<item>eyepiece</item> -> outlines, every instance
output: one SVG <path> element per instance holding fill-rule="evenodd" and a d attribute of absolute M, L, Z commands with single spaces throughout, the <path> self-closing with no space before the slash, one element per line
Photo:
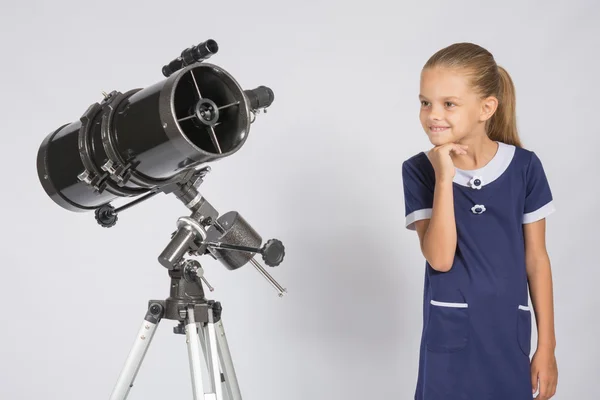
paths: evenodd
<path fill-rule="evenodd" d="M 203 61 L 209 58 L 218 52 L 219 48 L 217 42 L 212 39 L 208 39 L 208 40 L 194 46 L 188 48 L 182 51 L 180 56 L 173 60 L 162 68 L 162 72 L 165 77 L 168 77 L 178 70 L 194 63 Z"/>

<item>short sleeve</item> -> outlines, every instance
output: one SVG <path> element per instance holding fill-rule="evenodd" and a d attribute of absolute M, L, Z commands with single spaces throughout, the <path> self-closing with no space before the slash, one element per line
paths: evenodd
<path fill-rule="evenodd" d="M 414 223 L 419 220 L 431 218 L 433 203 L 433 184 L 426 173 L 425 168 L 419 166 L 414 159 L 404 161 L 402 168 L 402 176 L 404 193 L 405 211 L 405 227 L 410 230 L 416 230 Z"/>
<path fill-rule="evenodd" d="M 526 179 L 526 191 L 523 216 L 523 224 L 535 222 L 544 218 L 551 214 L 555 211 L 551 189 L 542 164 L 538 156 L 532 152 L 531 159 L 528 167 Z"/>

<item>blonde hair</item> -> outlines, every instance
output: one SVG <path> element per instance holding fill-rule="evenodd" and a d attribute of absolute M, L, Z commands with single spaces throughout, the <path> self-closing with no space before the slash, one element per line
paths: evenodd
<path fill-rule="evenodd" d="M 498 99 L 498 106 L 492 117 L 486 121 L 486 132 L 490 139 L 522 147 L 517 128 L 516 119 L 516 100 L 514 83 L 506 70 L 497 64 L 492 54 L 484 48 L 476 44 L 463 42 L 453 44 L 438 51 L 427 61 L 423 68 L 443 67 L 464 70 L 471 79 L 472 87 L 484 98 L 492 95 Z"/>

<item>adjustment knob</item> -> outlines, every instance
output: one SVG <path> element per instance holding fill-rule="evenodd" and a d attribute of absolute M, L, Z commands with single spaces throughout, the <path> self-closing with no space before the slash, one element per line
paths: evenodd
<path fill-rule="evenodd" d="M 262 249 L 262 255 L 264 262 L 268 265 L 272 267 L 278 266 L 282 262 L 285 255 L 285 250 L 284 246 L 282 242 L 276 239 L 269 239 L 265 244 Z"/>
<path fill-rule="evenodd" d="M 104 227 L 110 227 L 114 226 L 117 222 L 118 218 L 117 214 L 113 211 L 115 210 L 113 206 L 109 204 L 105 204 L 95 210 L 95 218 L 100 225 Z"/>

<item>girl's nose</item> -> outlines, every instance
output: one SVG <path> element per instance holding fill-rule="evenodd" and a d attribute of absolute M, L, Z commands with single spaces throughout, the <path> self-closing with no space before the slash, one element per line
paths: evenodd
<path fill-rule="evenodd" d="M 429 113 L 429 119 L 432 121 L 439 121 L 443 119 L 443 113 L 440 109 L 432 107 L 432 108 Z"/>

